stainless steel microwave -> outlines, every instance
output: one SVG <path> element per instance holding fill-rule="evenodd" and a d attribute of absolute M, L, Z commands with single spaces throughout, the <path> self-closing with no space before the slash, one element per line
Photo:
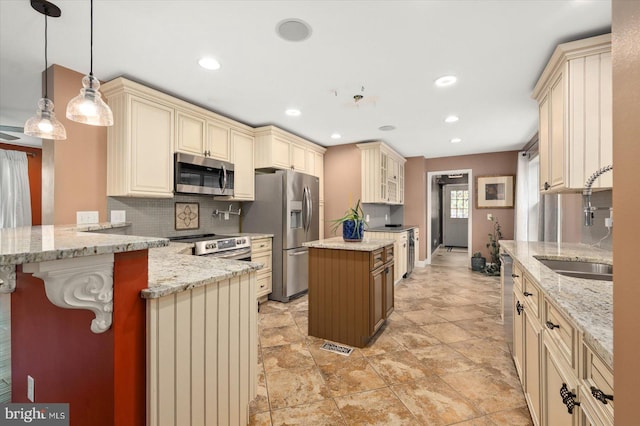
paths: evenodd
<path fill-rule="evenodd" d="M 230 163 L 213 159 L 207 157 L 197 156 L 181 153 L 176 153 L 174 170 L 175 174 L 175 181 L 174 190 L 176 193 L 230 196 L 234 196 L 234 165 Z"/>

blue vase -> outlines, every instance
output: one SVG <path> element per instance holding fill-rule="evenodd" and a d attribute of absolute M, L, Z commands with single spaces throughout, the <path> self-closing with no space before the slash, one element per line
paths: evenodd
<path fill-rule="evenodd" d="M 347 242 L 358 242 L 362 241 L 363 237 L 364 229 L 364 223 L 360 221 L 356 228 L 356 222 L 353 220 L 347 220 L 342 223 L 343 235 L 343 240 Z"/>

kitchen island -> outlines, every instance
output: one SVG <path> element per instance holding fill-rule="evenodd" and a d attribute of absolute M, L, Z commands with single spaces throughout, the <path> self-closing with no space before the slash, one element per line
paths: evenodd
<path fill-rule="evenodd" d="M 364 347 L 382 326 L 394 308 L 394 241 L 366 239 L 362 242 L 344 242 L 341 237 L 309 242 L 302 244 L 309 248 L 309 290 L 308 294 L 309 312 L 309 335 L 357 347 Z"/>
<path fill-rule="evenodd" d="M 248 403 L 255 393 L 255 376 L 257 360 L 257 321 L 255 293 L 257 264 L 192 256 L 187 245 L 170 244 L 167 239 L 84 232 L 109 228 L 106 224 L 91 227 L 49 226 L 0 229 L 0 291 L 11 293 L 12 354 L 12 402 L 27 402 L 27 375 L 35 380 L 35 402 L 69 403 L 71 425 L 141 425 L 202 420 L 202 424 L 246 424 L 248 420 Z"/>

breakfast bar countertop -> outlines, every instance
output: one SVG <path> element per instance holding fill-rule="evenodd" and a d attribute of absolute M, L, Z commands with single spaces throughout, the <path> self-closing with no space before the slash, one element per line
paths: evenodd
<path fill-rule="evenodd" d="M 376 239 L 368 238 L 365 231 L 365 237 L 362 242 L 345 242 L 342 237 L 335 237 L 327 239 L 312 241 L 303 243 L 303 246 L 312 248 L 346 250 L 363 251 L 374 251 L 385 246 L 394 244 L 394 240 L 386 239 Z"/>
<path fill-rule="evenodd" d="M 587 261 L 612 264 L 612 252 L 584 244 L 513 241 L 500 241 L 501 249 L 509 254 L 520 263 L 541 288 L 549 300 L 569 318 L 584 334 L 584 339 L 609 366 L 613 369 L 613 282 L 569 277 L 556 273 L 539 261 L 536 257 L 550 259 L 577 261 Z"/>

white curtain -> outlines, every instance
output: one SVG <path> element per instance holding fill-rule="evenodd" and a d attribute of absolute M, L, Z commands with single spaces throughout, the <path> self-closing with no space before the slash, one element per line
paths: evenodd
<path fill-rule="evenodd" d="M 0 228 L 9 228 L 25 226 L 31 226 L 31 212 L 30 191 L 28 175 L 28 162 L 26 152 L 4 150 L 0 149 Z"/>
<path fill-rule="evenodd" d="M 525 152 L 520 152 L 518 158 L 516 184 L 516 206 L 515 219 L 516 223 L 515 232 L 515 239 L 521 241 L 526 241 L 528 236 L 528 183 L 529 159 Z"/>

